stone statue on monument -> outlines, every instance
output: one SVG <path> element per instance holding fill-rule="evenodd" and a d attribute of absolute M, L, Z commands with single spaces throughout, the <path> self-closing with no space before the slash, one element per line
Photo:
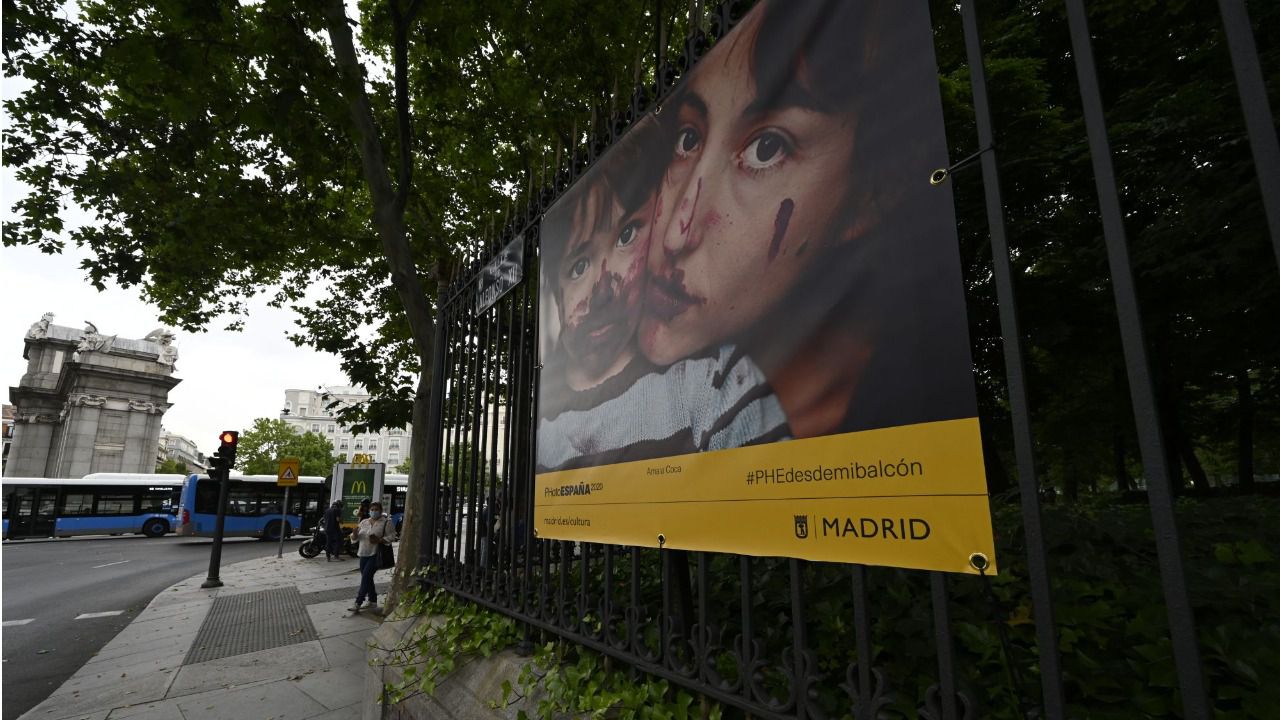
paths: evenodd
<path fill-rule="evenodd" d="M 178 357 L 178 350 L 173 344 L 175 337 L 174 333 L 165 328 L 161 327 L 154 330 L 145 337 L 144 340 L 158 344 L 162 347 L 158 355 L 157 362 L 162 365 L 166 365 L 176 369 L 175 364 Z"/>
<path fill-rule="evenodd" d="M 54 313 L 47 312 L 42 315 L 41 319 L 31 326 L 26 334 L 26 338 L 31 339 L 42 339 L 47 337 L 49 333 L 49 328 L 54 317 Z"/>

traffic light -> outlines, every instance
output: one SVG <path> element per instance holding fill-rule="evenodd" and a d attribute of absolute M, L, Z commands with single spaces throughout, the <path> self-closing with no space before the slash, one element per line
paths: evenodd
<path fill-rule="evenodd" d="M 219 436 L 220 444 L 219 450 L 217 454 L 225 469 L 229 470 L 234 467 L 239 433 L 236 431 L 222 431 Z"/>

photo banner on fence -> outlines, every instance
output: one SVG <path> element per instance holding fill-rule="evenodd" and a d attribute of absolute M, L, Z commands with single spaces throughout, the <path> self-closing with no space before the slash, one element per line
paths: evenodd
<path fill-rule="evenodd" d="M 638 122 L 545 214 L 540 257 L 540 374 L 534 524 L 539 537 L 968 572 L 973 553 L 985 554 L 994 572 L 994 552 L 950 185 L 929 183 L 932 170 L 949 165 L 927 5 L 878 1 L 790 3 L 765 0 L 703 58 L 657 111 Z"/>

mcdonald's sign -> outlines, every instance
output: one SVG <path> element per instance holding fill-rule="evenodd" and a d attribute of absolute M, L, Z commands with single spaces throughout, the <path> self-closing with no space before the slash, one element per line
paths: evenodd
<path fill-rule="evenodd" d="M 357 463 L 340 463 L 334 467 L 334 485 L 331 500 L 343 500 L 343 524 L 352 526 L 359 521 L 358 513 L 361 501 L 378 499 L 381 495 L 383 475 L 386 466 L 380 462 L 366 465 Z"/>

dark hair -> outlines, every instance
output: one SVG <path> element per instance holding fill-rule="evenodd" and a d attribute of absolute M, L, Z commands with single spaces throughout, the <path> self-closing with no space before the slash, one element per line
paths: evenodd
<path fill-rule="evenodd" d="M 841 215 L 832 222 L 838 231 L 865 226 L 865 235 L 813 265 L 829 282 L 799 282 L 786 306 L 792 317 L 798 307 L 827 308 L 826 317 L 858 317 L 875 336 L 879 359 L 869 371 L 856 409 L 852 409 L 843 429 L 974 415 L 967 328 L 956 245 L 950 186 L 933 187 L 928 180 L 932 169 L 948 165 L 927 3 L 898 0 L 825 0 L 801 3 L 766 0 L 752 32 L 731 41 L 751 43 L 748 58 L 758 100 L 853 116 L 854 138 L 849 181 Z M 788 322 L 778 330 L 803 334 L 802 323 Z M 928 417 L 917 415 L 926 406 Z"/>
<path fill-rule="evenodd" d="M 912 191 L 928 192 L 931 163 L 946 160 L 945 146 L 940 158 L 929 158 L 931 146 L 917 141 L 917 134 L 901 125 L 902 114 L 885 110 L 897 107 L 915 88 L 936 84 L 937 70 L 931 53 L 921 53 L 916 32 L 928 24 L 928 9 L 924 3 L 896 0 L 827 0 L 803 3 L 768 1 L 752 35 L 736 41 L 751 41 L 750 68 L 758 96 L 827 113 L 853 114 L 857 118 L 852 166 L 854 173 L 848 204 L 874 210 L 878 218 L 905 206 Z"/>

